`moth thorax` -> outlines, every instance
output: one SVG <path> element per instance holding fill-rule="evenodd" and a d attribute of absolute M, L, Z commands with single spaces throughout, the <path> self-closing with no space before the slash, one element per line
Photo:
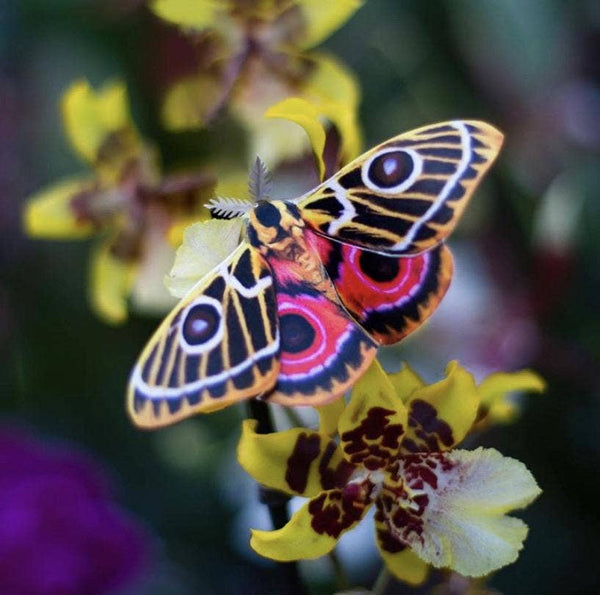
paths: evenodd
<path fill-rule="evenodd" d="M 254 209 L 249 213 L 249 228 L 250 242 L 257 247 L 265 246 L 270 248 L 277 249 L 292 238 L 297 237 L 305 223 L 299 218 L 295 205 L 289 204 L 282 201 L 260 201 Z"/>

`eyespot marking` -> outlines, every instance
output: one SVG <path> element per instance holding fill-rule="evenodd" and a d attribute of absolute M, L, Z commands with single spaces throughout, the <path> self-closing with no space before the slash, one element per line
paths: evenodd
<path fill-rule="evenodd" d="M 315 330 L 307 319 L 297 314 L 290 313 L 282 316 L 280 320 L 281 338 L 282 343 L 281 348 L 283 352 L 295 354 L 306 350 L 314 343 L 316 335 Z"/>
<path fill-rule="evenodd" d="M 413 170 L 413 160 L 407 152 L 401 150 L 397 150 L 379 155 L 371 162 L 368 171 L 369 180 L 378 186 L 385 189 L 394 187 L 401 183 L 409 177 Z"/>
<path fill-rule="evenodd" d="M 218 330 L 221 316 L 217 310 L 212 304 L 202 303 L 194 306 L 189 310 L 183 323 L 182 329 L 182 333 L 185 340 L 189 345 L 202 345 L 214 337 Z"/>
<path fill-rule="evenodd" d="M 423 172 L 423 159 L 418 152 L 410 148 L 399 149 L 395 146 L 377 152 L 362 165 L 361 170 L 362 181 L 367 188 L 376 193 L 386 195 L 395 195 L 407 191 Z"/>
<path fill-rule="evenodd" d="M 398 274 L 400 267 L 400 263 L 398 257 L 389 257 L 366 251 L 361 251 L 359 258 L 360 268 L 365 275 L 377 282 L 389 282 L 395 279 Z"/>
<path fill-rule="evenodd" d="M 194 301 L 183 311 L 179 328 L 179 339 L 186 351 L 188 357 L 207 352 L 217 345 L 223 339 L 224 331 L 224 315 L 222 305 L 217 299 L 204 295 Z"/>

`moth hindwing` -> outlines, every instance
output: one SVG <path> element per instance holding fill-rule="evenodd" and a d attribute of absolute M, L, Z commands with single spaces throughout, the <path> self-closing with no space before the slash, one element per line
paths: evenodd
<path fill-rule="evenodd" d="M 455 226 L 474 190 L 498 154 L 504 136 L 487 123 L 475 121 L 452 121 L 426 126 L 393 138 L 372 149 L 343 168 L 340 172 L 298 200 L 303 218 L 316 232 L 336 240 L 350 243 L 362 248 L 388 254 L 403 255 L 417 254 L 433 248 L 446 238 Z"/>
<path fill-rule="evenodd" d="M 196 286 L 165 319 L 146 346 L 131 374 L 128 392 L 128 411 L 135 424 L 145 428 L 155 428 L 170 424 L 196 413 L 214 411 L 237 401 L 259 395 L 274 385 L 279 369 L 279 338 L 276 301 L 272 277 L 268 266 L 258 251 L 244 241 L 230 257 L 199 282 Z"/>
<path fill-rule="evenodd" d="M 449 287 L 453 270 L 451 251 L 443 244 L 420 254 L 402 257 L 379 254 L 349 244 L 339 243 L 307 230 L 307 234 L 313 234 L 321 259 L 345 308 L 363 328 L 379 343 L 392 344 L 401 340 L 417 329 L 433 314 Z"/>

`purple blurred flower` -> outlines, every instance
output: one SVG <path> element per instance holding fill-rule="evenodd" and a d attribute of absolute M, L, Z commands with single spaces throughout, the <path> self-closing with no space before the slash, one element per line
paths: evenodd
<path fill-rule="evenodd" d="M 142 573 L 147 564 L 149 555 L 148 536 L 142 527 L 113 501 L 109 481 L 97 464 L 80 454 L 63 448 L 57 449 L 12 429 L 0 428 L 0 593 L 15 595 L 99 595 L 121 587 Z"/>

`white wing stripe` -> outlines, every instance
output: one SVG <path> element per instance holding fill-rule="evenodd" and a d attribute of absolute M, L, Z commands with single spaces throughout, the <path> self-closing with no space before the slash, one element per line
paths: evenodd
<path fill-rule="evenodd" d="M 422 217 L 412 226 L 404 239 L 391 247 L 390 251 L 401 251 L 407 248 L 411 244 L 422 225 L 432 218 L 443 204 L 468 167 L 472 159 L 472 149 L 471 136 L 464 122 L 460 121 L 454 121 L 450 124 L 459 131 L 461 139 L 462 155 L 456 171 L 448 180 L 444 187 L 436 199 Z"/>

